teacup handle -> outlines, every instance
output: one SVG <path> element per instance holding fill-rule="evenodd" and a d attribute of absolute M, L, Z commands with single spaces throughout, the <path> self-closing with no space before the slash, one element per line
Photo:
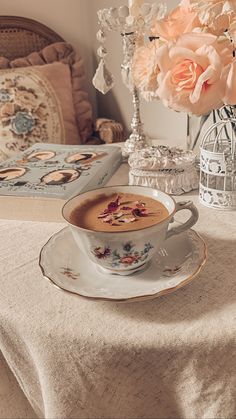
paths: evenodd
<path fill-rule="evenodd" d="M 183 224 L 177 227 L 171 228 L 171 229 L 167 231 L 166 239 L 167 239 L 172 236 L 183 232 L 189 229 L 197 222 L 199 215 L 198 211 L 196 207 L 193 203 L 192 201 L 186 201 L 184 202 L 180 202 L 176 204 L 176 209 L 175 213 L 185 209 L 191 211 L 191 215 L 189 219 Z"/>

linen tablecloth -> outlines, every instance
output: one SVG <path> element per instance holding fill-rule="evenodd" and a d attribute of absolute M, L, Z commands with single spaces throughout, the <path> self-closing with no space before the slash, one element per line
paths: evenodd
<path fill-rule="evenodd" d="M 38 263 L 39 250 L 51 235 L 62 228 L 64 224 L 8 221 L 0 221 L 0 347 L 3 357 L 38 417 L 51 419 L 67 418 L 86 419 L 105 418 L 109 419 L 150 418 L 232 418 L 236 417 L 236 257 L 236 214 L 231 212 L 220 212 L 198 205 L 198 196 L 194 192 L 190 197 L 199 208 L 200 216 L 196 229 L 204 238 L 208 246 L 209 259 L 204 269 L 192 283 L 174 293 L 151 301 L 130 303 L 95 302 L 58 290 L 42 276 Z M 113 180 L 121 182 L 121 174 L 125 178 L 123 167 Z"/>

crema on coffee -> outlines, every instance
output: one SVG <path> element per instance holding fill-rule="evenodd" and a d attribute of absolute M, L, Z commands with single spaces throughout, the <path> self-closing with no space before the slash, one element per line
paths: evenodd
<path fill-rule="evenodd" d="M 100 194 L 91 199 L 86 200 L 74 209 L 70 217 L 70 222 L 75 225 L 82 228 L 94 231 L 109 232 L 134 231 L 150 227 L 163 221 L 169 216 L 169 213 L 165 206 L 159 201 L 149 197 L 141 195 L 128 193 L 121 193 L 119 194 L 109 194 L 111 195 Z"/>

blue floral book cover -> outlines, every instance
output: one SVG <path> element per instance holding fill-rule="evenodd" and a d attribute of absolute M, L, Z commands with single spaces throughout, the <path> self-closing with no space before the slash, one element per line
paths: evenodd
<path fill-rule="evenodd" d="M 37 143 L 15 157 L 5 161 L 0 164 L 0 218 L 30 219 L 30 205 L 43 211 L 47 201 L 62 201 L 61 205 L 69 198 L 82 192 L 104 186 L 120 165 L 122 161 L 121 148 L 116 146 L 92 145 L 77 145 L 79 146 Z M 15 203 L 21 203 L 17 213 L 14 208 Z M 11 198 L 32 198 L 27 200 L 17 200 L 13 201 Z M 57 208 L 57 205 L 52 203 L 51 208 Z M 38 219 L 35 214 L 32 219 Z M 36 199 L 41 197 L 41 201 Z"/>

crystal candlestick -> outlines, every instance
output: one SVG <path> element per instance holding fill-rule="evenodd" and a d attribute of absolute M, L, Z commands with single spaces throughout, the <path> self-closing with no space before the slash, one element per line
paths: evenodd
<path fill-rule="evenodd" d="M 137 39 L 137 36 L 135 32 L 128 33 L 122 33 L 123 45 L 123 54 L 124 58 L 122 66 L 122 78 L 124 83 L 131 92 L 132 94 L 132 100 L 134 108 L 134 112 L 131 124 L 132 133 L 126 141 L 124 145 L 122 153 L 123 157 L 127 157 L 133 152 L 146 146 L 147 146 L 147 140 L 145 135 L 143 131 L 143 125 L 141 121 L 140 112 L 140 105 L 138 89 L 135 86 L 132 79 L 132 74 L 131 69 L 133 56 Z"/>
<path fill-rule="evenodd" d="M 135 151 L 143 148 L 147 146 L 148 145 L 147 138 L 143 131 L 143 125 L 141 121 L 140 114 L 140 107 L 139 96 L 138 91 L 136 87 L 133 87 L 132 91 L 132 95 L 134 108 L 134 113 L 131 124 L 132 132 L 128 139 L 125 142 L 122 153 L 124 157 L 128 157 L 131 153 Z"/>
<path fill-rule="evenodd" d="M 106 62 L 107 51 L 104 45 L 106 38 L 108 32 L 113 31 L 119 32 L 122 36 L 123 44 L 123 51 L 122 78 L 124 83 L 129 89 L 132 95 L 134 108 L 134 113 L 131 126 L 132 132 L 130 136 L 125 143 L 123 155 L 126 157 L 132 152 L 148 145 L 146 138 L 143 132 L 143 126 L 140 117 L 140 108 L 138 91 L 133 82 L 131 69 L 135 47 L 144 42 L 146 36 L 149 36 L 154 22 L 165 17 L 167 10 L 166 4 L 160 3 L 144 3 L 144 0 L 129 0 L 129 6 L 125 5 L 118 7 L 114 7 L 98 10 L 98 21 L 100 28 L 97 34 L 97 40 L 102 44 L 98 49 L 98 54 L 100 61 L 98 68 L 93 79 L 93 84 L 101 93 L 105 94 L 114 86 L 114 77 L 108 70 Z"/>

